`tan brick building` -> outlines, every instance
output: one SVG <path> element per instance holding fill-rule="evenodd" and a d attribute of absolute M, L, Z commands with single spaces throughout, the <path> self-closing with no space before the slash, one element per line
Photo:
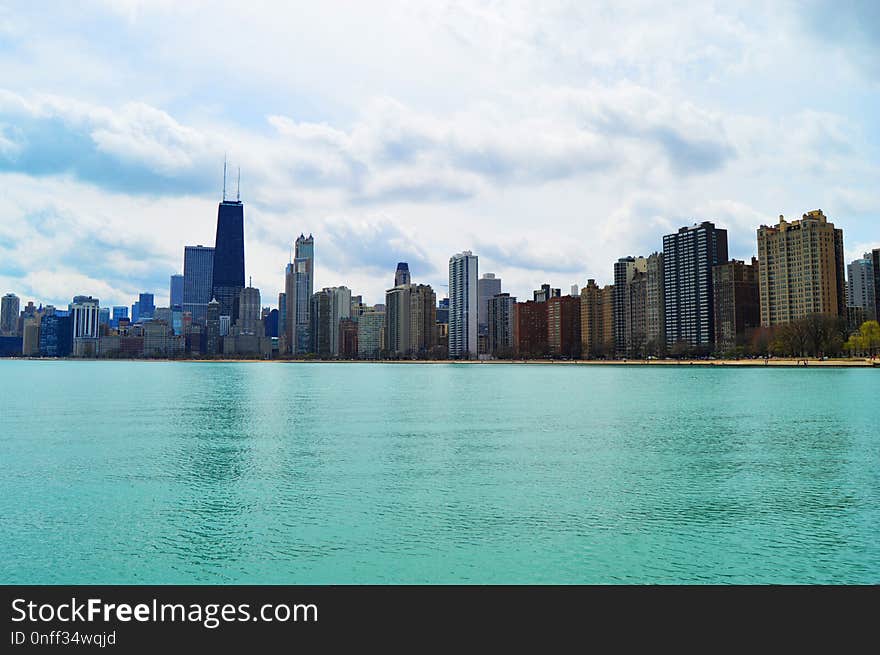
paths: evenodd
<path fill-rule="evenodd" d="M 762 225 L 757 231 L 759 271 L 760 314 L 761 326 L 768 327 L 788 323 L 812 314 L 845 315 L 845 286 L 842 230 L 834 227 L 820 209 L 803 214 L 802 219 L 788 222 L 781 215 L 777 226 Z"/>

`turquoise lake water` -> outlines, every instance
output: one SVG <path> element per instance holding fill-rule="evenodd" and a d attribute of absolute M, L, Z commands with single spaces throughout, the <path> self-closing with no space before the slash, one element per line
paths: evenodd
<path fill-rule="evenodd" d="M 449 365 L 0 361 L 0 583 L 880 583 L 880 371 L 535 365 Z"/>

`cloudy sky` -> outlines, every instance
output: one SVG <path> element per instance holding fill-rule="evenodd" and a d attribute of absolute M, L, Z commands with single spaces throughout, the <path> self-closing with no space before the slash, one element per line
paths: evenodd
<path fill-rule="evenodd" d="M 371 302 L 382 302 L 398 260 L 408 260 L 415 281 L 431 283 L 444 296 L 448 257 L 467 248 L 479 255 L 481 272 L 496 272 L 506 290 L 523 297 L 545 281 L 566 289 L 591 277 L 610 283 L 612 262 L 619 256 L 657 251 L 663 234 L 696 221 L 711 220 L 730 231 L 731 255 L 743 259 L 755 254 L 755 227 L 820 207 L 844 232 L 848 259 L 880 242 L 880 2 L 515 2 L 197 2 L 118 0 L 114 2 L 0 2 L 0 292 L 65 306 L 76 293 L 97 295 L 104 305 L 130 304 L 138 291 L 155 291 L 158 304 L 167 304 L 169 274 L 182 271 L 183 246 L 213 243 L 224 155 L 241 171 L 241 195 L 245 203 L 247 271 L 267 304 L 276 305 L 292 240 L 302 232 L 316 235 L 316 287 L 345 284 Z"/>

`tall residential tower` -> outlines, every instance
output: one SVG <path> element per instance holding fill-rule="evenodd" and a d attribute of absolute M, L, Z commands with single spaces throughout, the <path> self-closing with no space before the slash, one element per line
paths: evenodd
<path fill-rule="evenodd" d="M 680 342 L 692 347 L 711 349 L 715 339 L 714 315 L 713 266 L 728 261 L 728 248 L 727 231 L 716 227 L 712 222 L 704 222 L 690 227 L 681 227 L 677 233 L 663 236 L 663 256 L 666 342 L 670 347 Z"/>
<path fill-rule="evenodd" d="M 801 220 L 787 222 L 782 215 L 775 226 L 761 225 L 757 232 L 759 272 L 760 308 L 761 325 L 767 327 L 788 323 L 812 314 L 824 314 L 834 316 L 846 316 L 843 250 L 843 233 L 827 220 L 820 209 L 804 213 Z"/>
<path fill-rule="evenodd" d="M 449 261 L 449 356 L 454 358 L 459 357 L 476 356 L 478 352 L 478 258 L 470 251 L 464 251 L 451 257 Z"/>
<path fill-rule="evenodd" d="M 287 266 L 285 280 L 286 318 L 285 322 L 288 352 L 296 355 L 310 352 L 312 341 L 310 337 L 310 304 L 313 293 L 314 277 L 314 240 L 311 234 L 306 238 L 302 233 L 296 240 L 293 262 Z"/>

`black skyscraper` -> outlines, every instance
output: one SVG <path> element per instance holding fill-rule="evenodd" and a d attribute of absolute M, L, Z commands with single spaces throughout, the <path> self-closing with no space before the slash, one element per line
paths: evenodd
<path fill-rule="evenodd" d="M 727 231 L 716 227 L 712 222 L 703 222 L 692 227 L 681 227 L 677 233 L 663 236 L 663 253 L 666 339 L 670 348 L 680 342 L 708 351 L 713 346 L 715 338 L 713 267 L 728 261 L 728 248 Z"/>
<path fill-rule="evenodd" d="M 219 204 L 215 247 L 214 252 L 212 294 L 220 304 L 220 314 L 231 316 L 233 325 L 238 318 L 238 299 L 245 282 L 244 237 L 244 229 L 243 204 L 239 201 L 225 200 Z"/>

